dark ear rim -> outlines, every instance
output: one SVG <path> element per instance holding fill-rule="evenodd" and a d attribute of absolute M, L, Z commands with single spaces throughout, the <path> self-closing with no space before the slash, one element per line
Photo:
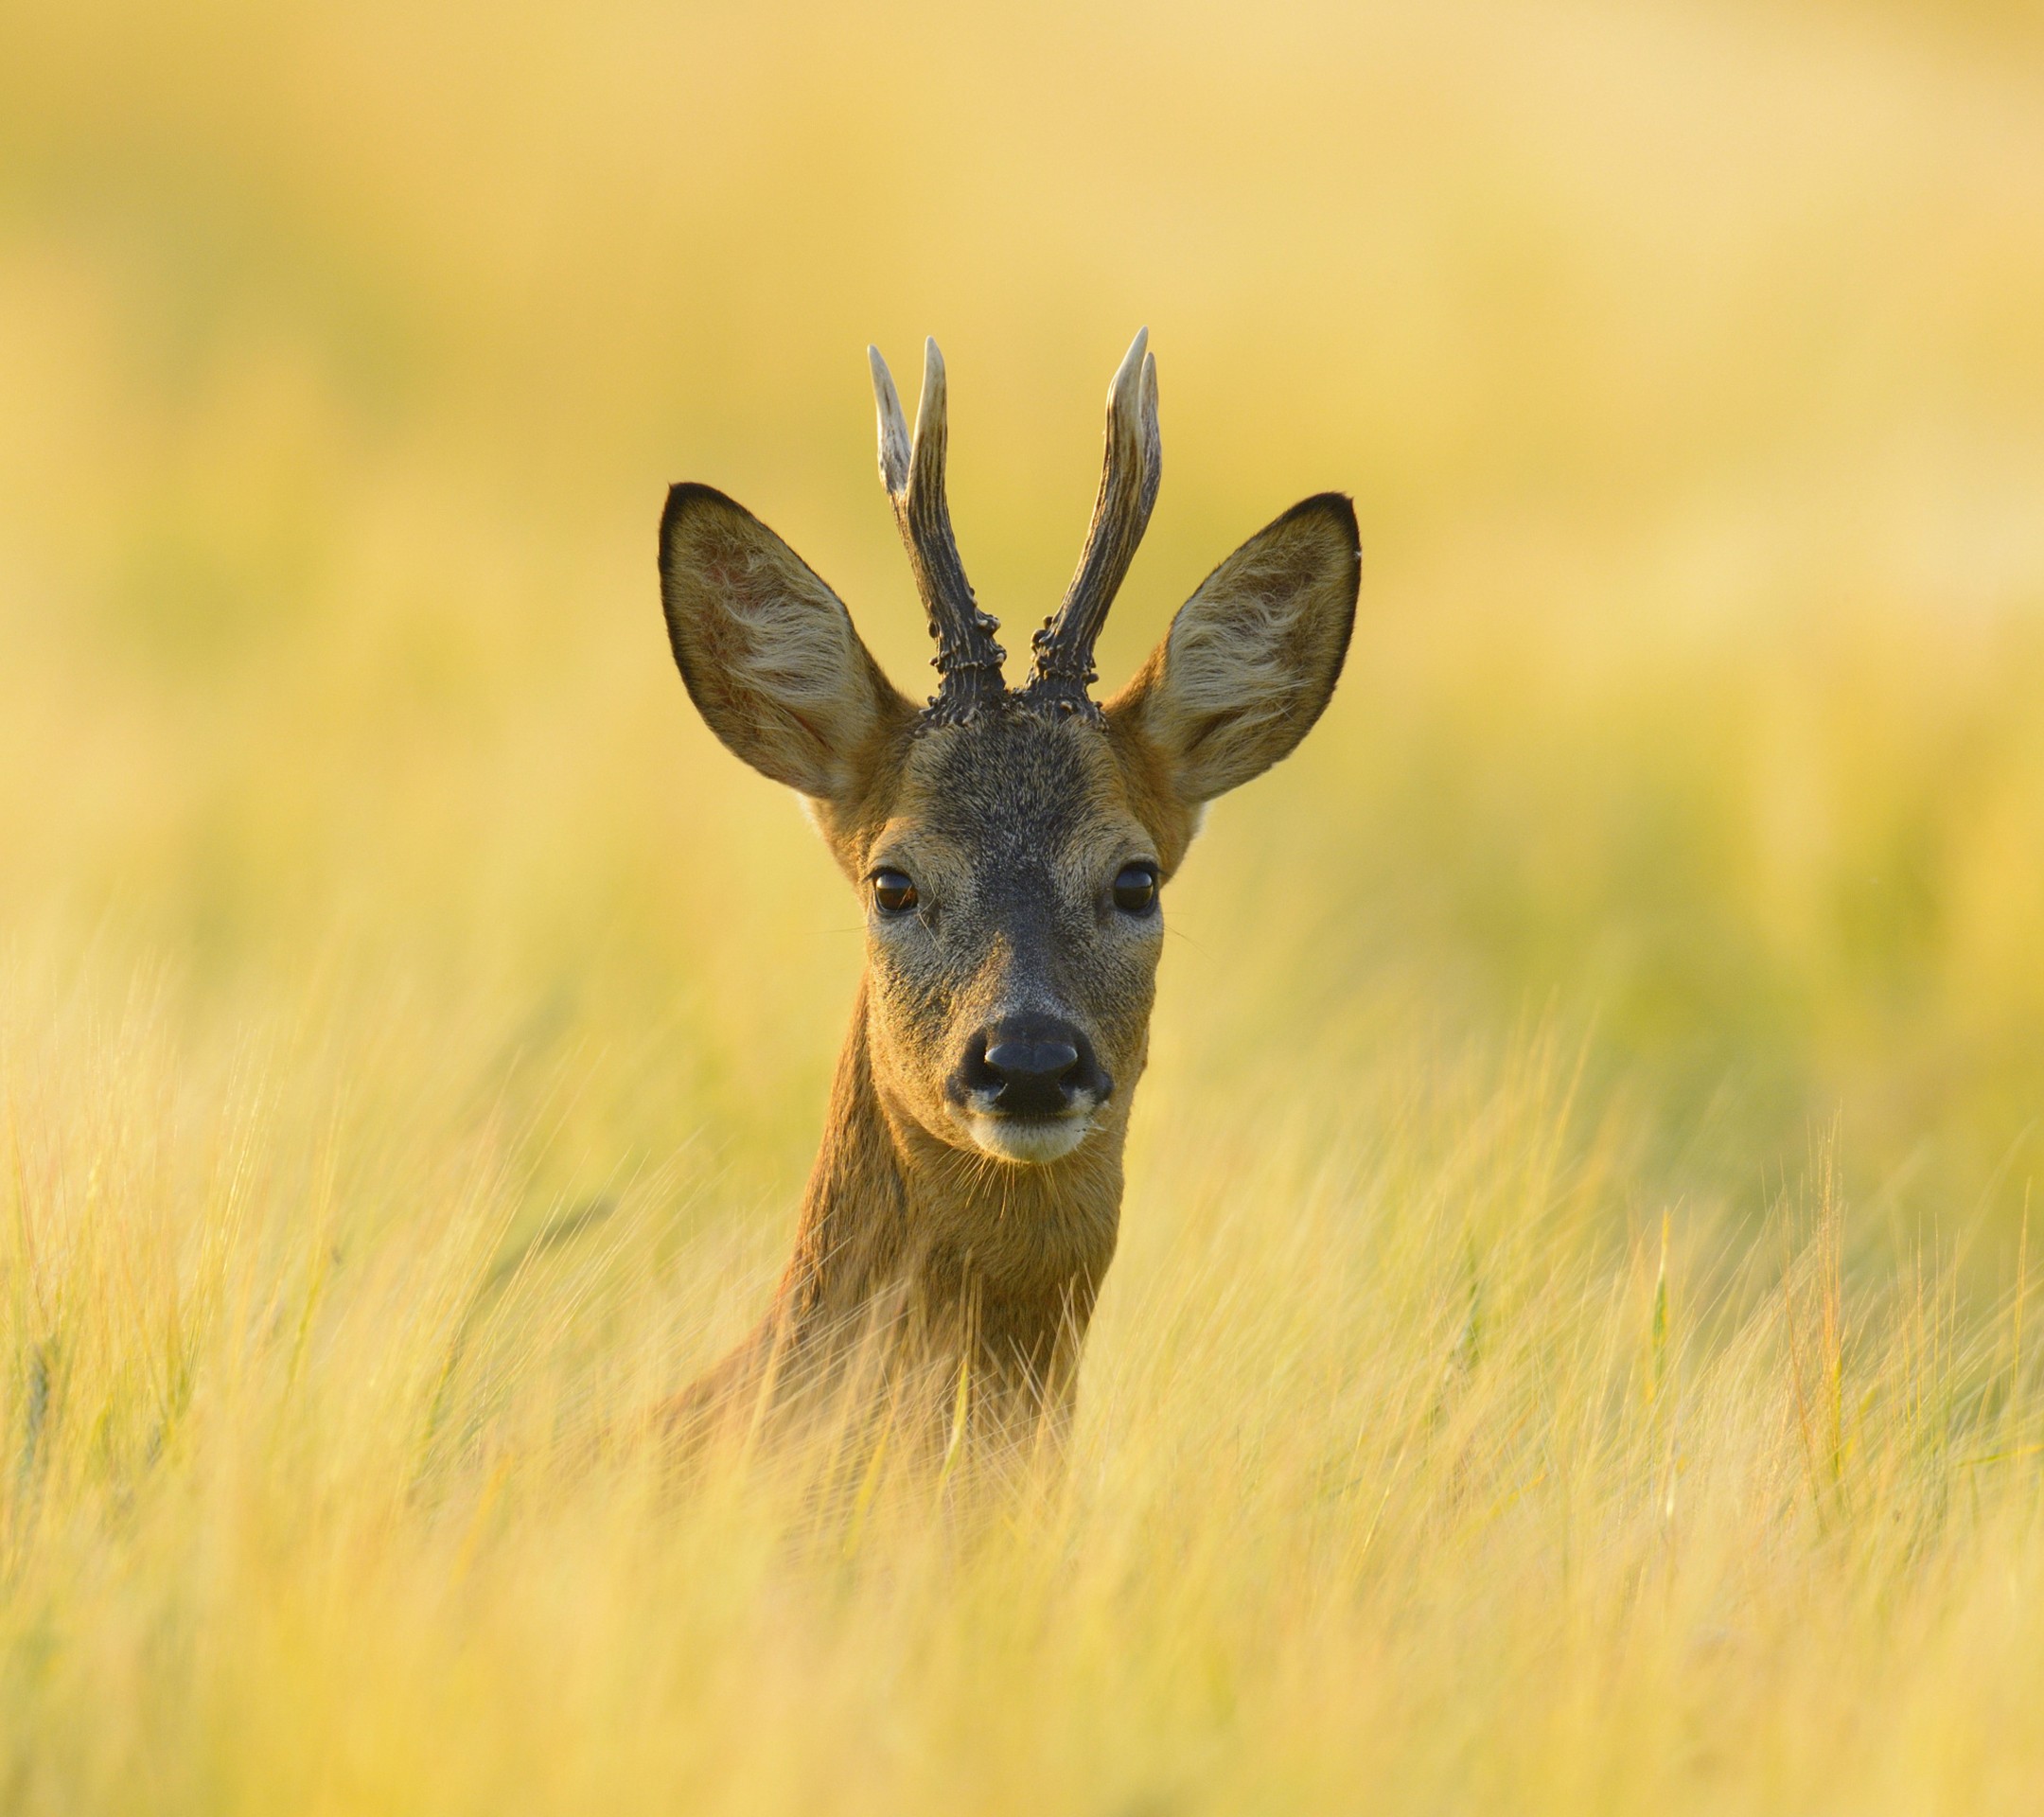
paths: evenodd
<path fill-rule="evenodd" d="M 1346 587 L 1348 602 L 1333 660 L 1330 665 L 1324 689 L 1313 702 L 1292 750 L 1312 731 L 1330 705 L 1345 667 L 1352 639 L 1360 594 L 1361 573 L 1360 527 L 1351 495 L 1329 491 L 1308 496 L 1279 515 L 1265 530 L 1271 530 L 1303 517 L 1323 516 L 1336 520 L 1345 531 L 1348 573 Z"/>

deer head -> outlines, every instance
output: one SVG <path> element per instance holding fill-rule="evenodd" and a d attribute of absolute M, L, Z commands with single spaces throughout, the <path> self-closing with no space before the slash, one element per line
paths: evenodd
<path fill-rule="evenodd" d="M 1181 863 L 1207 803 L 1289 754 L 1326 708 L 1341 668 L 1358 594 L 1359 553 L 1352 505 L 1334 493 L 1307 499 L 1246 541 L 1196 590 L 1137 677 L 1102 707 L 1089 699 L 1094 644 L 1148 521 L 1161 478 L 1155 362 L 1138 333 L 1109 391 L 1105 466 L 1084 552 L 1065 600 L 1034 638 L 1035 662 L 1019 691 L 1005 689 L 996 621 L 978 609 L 957 548 L 945 497 L 945 368 L 929 342 L 913 440 L 881 355 L 871 352 L 880 419 L 880 464 L 937 646 L 938 693 L 920 712 L 886 679 L 835 593 L 776 534 L 723 494 L 696 484 L 673 487 L 661 529 L 663 598 L 673 651 L 689 692 L 710 727 L 735 755 L 807 798 L 828 846 L 864 900 L 876 1082 L 892 1107 L 931 1139 L 1026 1165 L 1064 1157 L 1124 1107 L 1142 1065 L 1163 926 L 1162 891 Z"/>
<path fill-rule="evenodd" d="M 1103 477 L 1079 567 L 1063 602 L 1034 638 L 1031 675 L 1011 691 L 996 629 L 968 585 L 945 503 L 945 368 L 930 342 L 912 439 L 885 362 L 870 353 L 878 405 L 880 466 L 937 647 L 938 693 L 920 709 L 894 688 L 864 646 L 838 597 L 777 535 L 725 495 L 698 484 L 673 487 L 661 526 L 661 573 L 672 649 L 696 707 L 732 753 L 802 796 L 866 912 L 867 978 L 803 1229 L 785 1295 L 832 1297 L 830 1270 L 854 1268 L 867 1284 L 965 1251 L 996 1290 L 1084 1299 L 1112 1251 L 1128 1101 L 1145 1062 L 1167 889 L 1210 802 L 1289 754 L 1328 705 L 1349 639 L 1360 576 L 1356 518 L 1347 498 L 1328 493 L 1301 502 L 1243 543 L 1194 592 L 1133 680 L 1101 705 L 1090 698 L 1095 642 L 1149 520 L 1161 476 L 1155 363 L 1139 333 L 1110 386 Z M 968 1185 L 988 1168 L 1032 1183 L 1041 1216 L 1030 1230 L 990 1231 Z M 913 1231 L 883 1259 L 855 1198 L 857 1178 Z"/>

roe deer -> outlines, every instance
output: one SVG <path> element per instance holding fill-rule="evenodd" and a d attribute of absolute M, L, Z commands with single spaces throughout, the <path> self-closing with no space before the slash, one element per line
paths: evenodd
<path fill-rule="evenodd" d="M 867 961 L 790 1257 L 767 1316 L 739 1349 L 666 1409 L 669 1421 L 696 1430 L 753 1421 L 847 1374 L 848 1357 L 914 1353 L 929 1365 L 923 1420 L 1012 1440 L 1064 1430 L 1079 1352 L 1117 1238 L 1129 1101 L 1143 1068 L 1163 927 L 1160 892 L 1178 868 L 1208 803 L 1292 752 L 1330 702 L 1351 633 L 1361 569 L 1356 517 L 1345 495 L 1309 497 L 1244 542 L 1193 593 L 1135 679 L 1102 706 L 1089 698 L 1095 641 L 1149 520 L 1161 477 L 1154 363 L 1137 334 L 1109 390 L 1104 470 L 1083 556 L 1064 602 L 1034 636 L 1032 671 L 1019 690 L 1005 686 L 996 621 L 979 610 L 962 568 L 945 500 L 945 368 L 930 341 L 912 442 L 886 363 L 869 349 L 878 407 L 880 467 L 937 646 L 938 693 L 919 710 L 880 671 L 836 594 L 779 537 L 731 499 L 701 484 L 674 485 L 661 525 L 660 573 L 672 649 L 690 696 L 731 752 L 802 796 L 835 859 L 864 899 Z"/>

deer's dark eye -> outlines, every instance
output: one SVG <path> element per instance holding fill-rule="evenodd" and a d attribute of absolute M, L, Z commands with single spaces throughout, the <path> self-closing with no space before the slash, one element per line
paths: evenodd
<path fill-rule="evenodd" d="M 1145 914 L 1155 905 L 1159 878 L 1155 867 L 1147 863 L 1134 863 L 1125 866 L 1117 873 L 1112 890 L 1113 902 L 1118 909 L 1130 914 Z"/>
<path fill-rule="evenodd" d="M 891 868 L 874 872 L 871 879 L 874 902 L 883 914 L 895 915 L 907 913 L 917 907 L 918 894 L 912 880 L 905 873 Z"/>

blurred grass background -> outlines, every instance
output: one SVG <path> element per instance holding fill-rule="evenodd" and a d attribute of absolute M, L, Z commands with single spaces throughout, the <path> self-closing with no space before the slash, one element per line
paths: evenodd
<path fill-rule="evenodd" d="M 2044 128 L 2027 9 L 1509 7 L 1063 11 L 976 23 L 948 9 L 77 8 L 16 13 L 0 95 L 0 365 L 6 398 L 0 828 L 12 925 L 115 929 L 166 954 L 204 995 L 301 969 L 332 946 L 530 1010 L 556 1040 L 590 1032 L 714 1071 L 706 1127 L 793 1096 L 774 1178 L 795 1176 L 857 951 L 850 915 L 793 815 L 717 754 L 675 690 L 646 578 L 650 521 L 667 479 L 704 476 L 750 503 L 833 580 L 907 686 L 927 654 L 874 478 L 861 347 L 940 333 L 959 377 L 954 496 L 973 574 L 1015 638 L 1059 595 L 1091 502 L 1103 378 L 1135 322 L 1153 324 L 1167 382 L 1169 488 L 1103 658 L 1123 674 L 1218 555 L 1295 496 L 1331 484 L 1359 498 L 1368 571 L 1356 654 L 1332 720 L 1295 767 L 1222 815 L 1173 910 L 1204 955 L 1260 974 L 1251 1002 L 1404 995 L 1460 1030 L 1561 1014 L 1711 1188 L 1745 1195 L 1837 1117 L 1858 1179 L 2013 1205 L 2044 1064 L 2039 681 L 2044 679 Z M 1167 990 L 1164 1028 L 1190 1032 L 1199 983 Z M 676 1109 L 651 1095 L 636 1140 L 669 1141 Z"/>
<path fill-rule="evenodd" d="M 1062 591 L 1096 482 L 1105 379 L 1147 321 L 1162 379 L 1166 485 L 1101 668 L 1117 680 L 1242 535 L 1330 485 L 1357 499 L 1366 588 L 1348 671 L 1300 757 L 1222 806 L 1172 893 L 1155 1063 L 1137 1113 L 1129 1238 L 1095 1349 L 1107 1482 L 1118 1467 L 1172 1501 L 1241 1438 L 1194 1440 L 1194 1393 L 1253 1422 L 1283 1370 L 1201 1374 L 1161 1414 L 1130 1386 L 1208 1288 L 1315 1383 L 1346 1381 L 1336 1329 L 1377 1330 L 1385 1405 L 1436 1370 L 1388 1302 L 1460 1307 L 1489 1251 L 1470 1194 L 1525 1207 L 1583 1280 L 1637 1284 L 1664 1210 L 1697 1304 L 1733 1291 L 1789 1201 L 1841 1207 L 1849 1281 L 1918 1268 L 1925 1244 L 1972 1304 L 2006 1296 L 2035 1172 L 2044 1078 L 2044 17 L 1992 4 L 890 7 L 14 5 L 0 14 L 0 985 L 16 1232 L 9 1250 L 16 1434 L 26 1434 L 9 1520 L 20 1709 L 68 1712 L 69 1766 L 17 1731 L 19 1790 L 63 1808 L 92 1772 L 211 1737 L 156 1785 L 161 1806 L 273 1808 L 294 1755 L 283 1713 L 344 1701 L 342 1600 L 387 1614 L 467 1543 L 398 1547 L 372 1580 L 198 1539 L 224 1457 L 202 1446 L 157 1526 L 120 1512 L 213 1368 L 243 1414 L 326 1359 L 326 1413 L 300 1411 L 290 1445 L 403 1449 L 347 1385 L 443 1369 L 463 1294 L 564 1206 L 621 1207 L 593 1250 L 567 1245 L 496 1385 L 460 1390 L 485 1436 L 520 1367 L 567 1403 L 620 1406 L 707 1356 L 753 1307 L 779 1259 L 860 961 L 856 913 L 799 816 L 694 718 L 665 650 L 653 580 L 653 532 L 665 483 L 723 486 L 779 528 L 851 603 L 868 641 L 912 691 L 927 655 L 876 472 L 863 347 L 942 340 L 953 378 L 952 503 L 969 572 L 1014 649 Z M 1457 1787 L 1545 1787 L 1566 1808 L 1581 1759 L 1688 1782 L 1678 1740 L 1571 1754 L 1597 1727 L 1588 1700 L 1515 1751 L 1485 1752 L 1514 1680 L 1434 1655 L 1437 1719 L 1413 1752 L 1410 1707 L 1379 1706 L 1377 1767 L 1406 1805 Z M 449 1734 L 505 1738 L 485 1634 L 467 1604 L 377 1667 Z M 1775 1791 L 1840 1787 L 1822 1737 L 1824 1648 L 1864 1641 L 1870 1660 L 1901 1644 L 1844 1592 L 1774 1685 L 1806 1751 L 1763 1752 Z M 1229 1627 L 1137 1600 L 1145 1686 L 1221 1735 Z M 121 1651 L 105 1555 L 151 1586 L 165 1632 L 213 1636 L 207 1731 L 142 1641 Z M 925 1753 L 890 1756 L 876 1808 L 958 1796 L 947 1706 L 902 1693 Z M 1875 1293 L 1855 1314 L 1886 1358 L 1895 1332 L 1940 1331 L 1948 1412 L 1986 1327 Z M 379 1766 L 320 1783 L 457 1804 L 489 1778 L 355 1738 Z M 1331 1686 L 1259 1730 L 1270 1771 L 1347 1761 Z M 766 1616 L 692 1614 L 746 1659 L 801 1658 L 839 1730 L 843 1686 Z M 380 1255 L 321 1338 L 284 1339 L 267 1308 Z M 280 1580 L 306 1596 L 296 1651 L 238 1653 L 223 1640 Z M 1012 1748 L 1043 1791 L 1098 1761 L 1104 1740 L 1047 1722 Z M 1605 1403 L 1579 1307 L 1529 1330 L 1588 1411 Z M 702 1765 L 701 1802 L 779 1808 L 815 1791 Z M 1462 1609 L 1449 1579 L 1469 1554 L 1408 1554 L 1471 1647 L 1497 1607 Z M 582 1625 L 571 1596 L 523 1632 L 623 1644 L 624 1598 Z M 912 1598 L 846 1618 L 850 1656 L 929 1616 Z M 509 1554 L 596 1566 L 542 1519 L 512 1526 Z M 1270 1491 L 1262 1535 L 1308 1534 L 1322 1491 Z M 446 1506 L 498 1493 L 485 1442 L 444 1480 Z M 77 1485 L 32 1502 L 67 1407 Z M 454 1704 L 433 1704 L 440 1646 L 475 1648 Z M 1303 1311 L 1258 1239 L 1308 1273 L 1335 1271 Z M 1372 1288 L 1382 1229 L 1434 1232 Z M 278 1685 L 274 1759 L 238 1724 Z M 588 1676 L 585 1769 L 616 1736 Z M 1575 1095 L 1511 1084 L 1542 1052 Z M 324 1531 L 307 1509 L 260 1500 L 280 1532 Z M 1862 1791 L 1952 1786 L 1868 1767 Z M 1521 1662 L 1553 1659 L 1529 1603 Z"/>

